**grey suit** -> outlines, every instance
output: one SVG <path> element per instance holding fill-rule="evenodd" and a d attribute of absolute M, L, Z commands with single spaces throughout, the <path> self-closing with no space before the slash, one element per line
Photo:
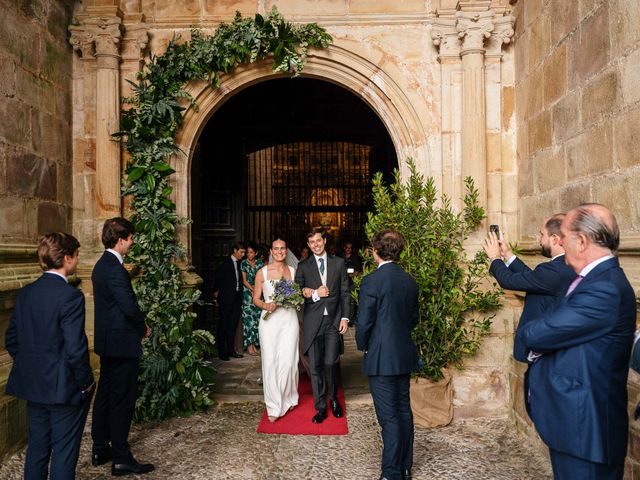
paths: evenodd
<path fill-rule="evenodd" d="M 340 335 L 338 331 L 341 318 L 348 315 L 350 303 L 348 280 L 344 260 L 338 257 L 327 255 L 326 284 L 329 290 L 329 296 L 316 302 L 311 299 L 305 299 L 303 326 L 304 354 L 309 356 L 311 372 L 311 380 L 316 411 L 327 411 L 327 395 L 330 400 L 335 400 L 337 392 L 337 362 L 340 350 Z M 295 281 L 303 288 L 316 289 L 323 285 L 315 255 L 311 255 L 308 259 L 300 263 L 297 270 Z"/>

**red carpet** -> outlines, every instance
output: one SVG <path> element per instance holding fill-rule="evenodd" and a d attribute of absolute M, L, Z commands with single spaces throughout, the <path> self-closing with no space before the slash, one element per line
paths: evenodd
<path fill-rule="evenodd" d="M 283 417 L 272 423 L 268 421 L 266 409 L 263 414 L 261 421 L 257 429 L 257 433 L 276 434 L 303 435 L 346 435 L 348 431 L 346 416 L 346 411 L 343 390 L 341 384 L 338 389 L 338 399 L 344 411 L 344 416 L 338 419 L 333 416 L 329 408 L 328 413 L 328 418 L 321 424 L 314 424 L 311 420 L 316 412 L 314 406 L 313 398 L 310 380 L 306 373 L 302 373 L 299 379 L 299 405 L 289 412 Z"/>

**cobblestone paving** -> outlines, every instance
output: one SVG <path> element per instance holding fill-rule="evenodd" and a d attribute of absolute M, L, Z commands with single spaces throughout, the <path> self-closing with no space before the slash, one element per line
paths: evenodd
<path fill-rule="evenodd" d="M 208 410 L 190 417 L 134 426 L 130 436 L 132 450 L 139 460 L 156 464 L 156 472 L 135 478 L 166 480 L 287 480 L 291 479 L 314 480 L 353 480 L 378 478 L 382 444 L 372 404 L 366 390 L 366 383 L 358 373 L 359 356 L 353 347 L 353 338 L 346 342 L 347 352 L 342 361 L 349 431 L 347 436 L 298 436 L 257 434 L 256 429 L 262 414 L 261 391 L 256 381 L 260 374 L 259 357 L 249 357 L 220 364 L 216 398 L 219 402 Z M 414 479 L 443 480 L 544 480 L 552 478 L 548 459 L 515 430 L 507 418 L 459 421 L 447 427 L 435 429 L 416 429 L 414 452 Z M 111 479 L 109 464 L 94 468 L 90 463 L 90 416 L 85 430 L 77 473 L 78 480 Z M 14 480 L 22 479 L 23 451 L 6 460 L 0 467 L 0 479 Z"/>
<path fill-rule="evenodd" d="M 133 452 L 142 460 L 155 463 L 157 471 L 138 478 L 176 480 L 186 479 L 273 480 L 304 479 L 336 479 L 353 480 L 378 479 L 381 445 L 372 405 L 361 404 L 347 405 L 349 434 L 345 436 L 298 436 L 257 434 L 255 430 L 264 408 L 258 402 L 219 404 L 207 411 L 190 417 L 134 427 L 130 439 Z M 416 429 L 413 478 L 435 480 L 491 480 L 495 479 L 542 480 L 551 478 L 547 459 L 522 439 L 505 419 L 478 419 L 458 422 L 447 427 L 435 429 Z M 80 480 L 111 478 L 108 465 L 93 468 L 90 463 L 90 434 L 86 429 L 76 477 Z M 21 452 L 0 466 L 0 478 L 8 480 L 21 479 L 24 456 Z"/>

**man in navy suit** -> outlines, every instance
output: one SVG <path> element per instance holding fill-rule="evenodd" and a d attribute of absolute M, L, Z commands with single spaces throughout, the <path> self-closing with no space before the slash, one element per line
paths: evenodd
<path fill-rule="evenodd" d="M 82 435 L 93 391 L 94 381 L 89 361 L 88 345 L 85 333 L 85 310 L 83 293 L 68 284 L 67 277 L 75 272 L 78 261 L 79 242 L 71 235 L 59 232 L 44 235 L 39 243 L 38 254 L 40 266 L 46 272 L 37 280 L 19 291 L 6 335 L 6 348 L 14 361 L 5 392 L 27 400 L 29 432 L 24 474 L 26 480 L 47 479 L 50 458 L 50 479 L 74 479 Z"/>
<path fill-rule="evenodd" d="M 368 377 L 377 417 L 382 430 L 383 447 L 381 479 L 395 480 L 410 479 L 413 459 L 413 418 L 410 406 L 409 385 L 410 373 L 418 368 L 418 355 L 410 334 L 418 321 L 419 309 L 417 283 L 397 263 L 404 246 L 404 240 L 401 234 L 394 230 L 385 230 L 375 235 L 372 241 L 374 259 L 378 266 L 377 270 L 363 278 L 360 288 L 358 316 L 356 322 L 356 338 L 358 350 L 364 351 L 363 372 Z"/>
<path fill-rule="evenodd" d="M 218 322 L 216 332 L 217 349 L 219 358 L 224 361 L 229 361 L 230 357 L 237 358 L 243 357 L 242 353 L 235 351 L 234 342 L 237 328 L 241 315 L 243 288 L 241 268 L 241 263 L 246 251 L 245 245 L 238 241 L 233 247 L 233 253 L 220 264 L 215 273 L 214 297 L 218 304 Z"/>
<path fill-rule="evenodd" d="M 311 381 L 316 413 L 312 419 L 312 423 L 322 423 L 327 417 L 327 398 L 333 415 L 336 419 L 343 417 L 343 410 L 337 397 L 339 368 L 338 364 L 342 343 L 342 335 L 348 330 L 350 301 L 347 272 L 343 259 L 330 254 L 326 250 L 326 235 L 323 229 L 315 228 L 307 234 L 307 242 L 312 254 L 305 261 L 300 263 L 296 271 L 295 282 L 301 286 L 305 300 L 303 320 L 303 353 L 308 356 L 311 373 Z"/>
<path fill-rule="evenodd" d="M 627 448 L 628 426 L 627 403 L 627 382 L 628 368 L 635 327 L 636 308 L 634 292 L 614 254 L 619 244 L 619 231 L 615 217 L 606 207 L 598 204 L 584 204 L 568 212 L 561 226 L 561 241 L 565 251 L 567 264 L 578 274 L 555 309 L 529 323 L 517 333 L 518 339 L 529 349 L 541 354 L 529 368 L 531 417 L 542 439 L 549 448 L 555 479 L 622 479 Z"/>
<path fill-rule="evenodd" d="M 154 465 L 140 463 L 133 457 L 127 440 L 135 407 L 139 366 L 142 349 L 141 340 L 150 334 L 145 318 L 138 305 L 127 270 L 123 267 L 123 258 L 133 245 L 134 226 L 127 219 L 116 217 L 105 221 L 102 233 L 102 242 L 106 249 L 94 268 L 92 274 L 95 314 L 94 350 L 100 357 L 100 377 L 93 410 L 91 435 L 93 440 L 92 463 L 96 466 L 112 461 L 112 475 L 142 474 L 154 470 Z"/>
<path fill-rule="evenodd" d="M 540 264 L 533 270 L 514 255 L 507 242 L 502 238 L 498 239 L 492 231 L 485 242 L 484 249 L 491 261 L 489 270 L 501 287 L 510 290 L 517 290 L 526 292 L 524 307 L 518 324 L 517 331 L 522 329 L 531 321 L 542 316 L 560 300 L 577 274 L 565 262 L 565 253 L 560 240 L 560 227 L 565 215 L 561 214 L 556 214 L 544 221 L 540 229 L 540 245 L 542 255 L 552 260 Z M 535 356 L 535 352 L 529 352 L 520 340 L 514 342 L 513 354 L 515 359 L 524 363 L 530 363 Z M 525 405 L 529 414 L 528 391 L 528 371 L 525 375 L 524 387 Z"/>

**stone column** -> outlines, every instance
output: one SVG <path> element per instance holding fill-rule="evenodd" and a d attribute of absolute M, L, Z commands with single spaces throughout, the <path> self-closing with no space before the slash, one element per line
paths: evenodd
<path fill-rule="evenodd" d="M 486 176 L 487 172 L 486 149 L 486 111 L 484 51 L 484 40 L 490 37 L 494 27 L 493 20 L 493 13 L 490 9 L 491 2 L 487 0 L 474 2 L 459 2 L 458 6 L 459 10 L 456 14 L 457 22 L 456 26 L 462 42 L 461 54 L 462 58 L 462 177 L 472 176 L 479 193 L 479 202 L 486 210 L 487 206 L 487 188 Z"/>
<path fill-rule="evenodd" d="M 508 10 L 503 12 L 494 12 L 494 29 L 490 37 L 485 43 L 486 94 L 487 106 L 491 106 L 487 112 L 487 185 L 488 189 L 487 208 L 487 215 L 489 224 L 500 224 L 503 231 L 508 238 L 515 238 L 517 225 L 516 216 L 518 199 L 517 190 L 517 174 L 515 166 L 515 139 L 509 119 L 503 117 L 503 111 L 512 111 L 514 99 L 513 63 L 503 64 L 503 45 L 510 43 L 514 33 L 513 27 L 515 19 Z"/>
<path fill-rule="evenodd" d="M 96 220 L 101 221 L 121 214 L 121 161 L 120 144 L 110 136 L 119 130 L 120 108 L 120 49 L 122 14 L 117 8 L 111 16 L 92 17 L 87 19 L 85 23 L 88 32 L 93 36 L 95 44 L 95 55 L 97 64 L 96 83 Z"/>
<path fill-rule="evenodd" d="M 461 132 L 460 113 L 461 105 L 461 44 L 456 27 L 455 10 L 438 10 L 435 14 L 439 17 L 434 20 L 431 36 L 433 42 L 439 50 L 438 60 L 441 66 L 441 103 L 442 153 L 442 193 L 450 198 L 453 206 L 458 209 L 462 209 L 463 183 L 460 158 Z"/>

